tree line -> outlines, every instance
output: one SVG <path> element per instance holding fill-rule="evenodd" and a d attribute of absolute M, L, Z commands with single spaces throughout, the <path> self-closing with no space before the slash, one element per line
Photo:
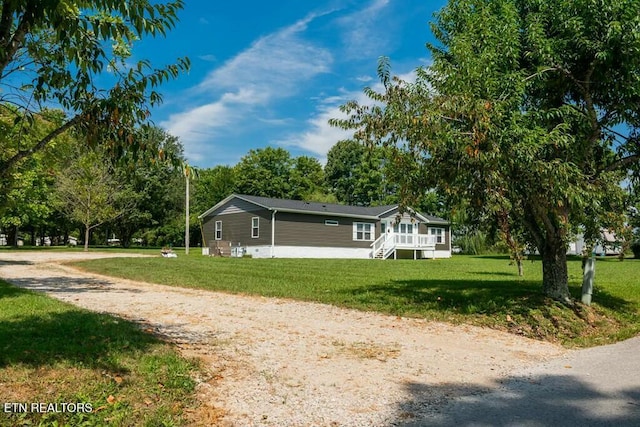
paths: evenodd
<path fill-rule="evenodd" d="M 29 244 L 68 244 L 71 235 L 88 244 L 107 244 L 115 237 L 122 246 L 128 247 L 133 243 L 153 246 L 184 245 L 185 187 L 186 181 L 179 164 L 186 164 L 182 146 L 178 139 L 159 128 L 146 126 L 135 132 L 136 144 L 152 147 L 152 152 L 162 152 L 171 162 L 140 155 L 114 159 L 102 147 L 88 147 L 83 141 L 83 135 L 71 133 L 29 159 L 28 163 L 7 176 L 6 183 L 9 191 L 3 193 L 0 203 L 0 226 L 10 244 L 15 244 L 19 235 Z M 328 153 L 326 165 L 322 165 L 318 159 L 304 155 L 295 157 L 283 148 L 271 147 L 250 150 L 236 165 L 222 165 L 196 170 L 195 179 L 190 179 L 190 243 L 198 245 L 201 239 L 197 216 L 233 193 L 269 197 L 366 206 L 392 204 L 398 201 L 397 189 L 391 182 L 392 163 L 383 147 L 366 147 L 354 141 L 345 140 L 336 143 Z M 433 194 L 426 194 L 420 207 L 432 214 L 445 215 L 444 203 Z M 52 124 L 38 119 L 32 126 L 44 133 Z M 3 143 L 7 148 L 18 139 L 9 137 Z M 0 125 L 10 126 L 6 118 L 0 118 Z"/>

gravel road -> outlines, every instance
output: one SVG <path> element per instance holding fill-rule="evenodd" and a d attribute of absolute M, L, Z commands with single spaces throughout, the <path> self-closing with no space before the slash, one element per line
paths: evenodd
<path fill-rule="evenodd" d="M 526 368 L 534 369 L 539 363 L 572 354 L 557 346 L 487 329 L 438 323 L 338 308 L 321 304 L 175 288 L 106 277 L 82 272 L 61 264 L 65 261 L 90 258 L 124 256 L 116 253 L 14 252 L 1 251 L 0 256 L 0 277 L 22 287 L 46 293 L 55 298 L 96 311 L 110 313 L 136 322 L 175 343 L 185 355 L 201 357 L 209 373 L 199 380 L 198 390 L 202 405 L 221 417 L 214 422 L 227 426 L 370 426 L 425 425 L 453 420 L 442 411 L 449 401 L 472 398 L 495 389 Z"/>

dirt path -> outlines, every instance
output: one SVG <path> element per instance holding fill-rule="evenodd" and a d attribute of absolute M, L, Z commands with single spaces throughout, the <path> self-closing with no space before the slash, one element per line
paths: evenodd
<path fill-rule="evenodd" d="M 204 406 L 217 414 L 224 413 L 221 424 L 232 426 L 389 426 L 428 420 L 429 415 L 448 399 L 472 388 L 481 391 L 493 386 L 514 370 L 565 353 L 560 347 L 491 330 L 468 326 L 456 326 L 344 309 L 319 304 L 174 288 L 84 273 L 59 264 L 66 260 L 120 255 L 111 253 L 1 252 L 0 257 L 0 277 L 25 288 L 42 291 L 54 297 L 92 310 L 110 313 L 138 322 L 177 343 L 184 353 L 204 358 L 211 376 L 200 381 L 199 390 Z"/>

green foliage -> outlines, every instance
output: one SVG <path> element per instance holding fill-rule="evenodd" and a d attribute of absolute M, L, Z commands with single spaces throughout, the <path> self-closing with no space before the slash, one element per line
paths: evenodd
<path fill-rule="evenodd" d="M 327 163 L 325 167 L 325 178 L 330 189 L 339 201 L 348 204 L 355 204 L 355 190 L 358 178 L 355 175 L 355 171 L 361 162 L 361 159 L 364 153 L 364 149 L 361 144 L 351 140 L 338 141 L 327 153 Z"/>
<path fill-rule="evenodd" d="M 378 71 L 386 90 L 379 94 L 371 89 L 364 90 L 378 105 L 368 107 L 349 102 L 342 109 L 352 116 L 346 120 L 332 120 L 332 124 L 356 131 L 354 135 L 360 142 L 384 145 L 394 151 L 402 201 L 417 197 L 427 189 L 435 188 L 457 201 L 467 201 L 475 216 L 499 222 L 502 216 L 510 234 L 520 239 L 538 249 L 543 259 L 543 288 L 550 298 L 569 301 L 566 248 L 573 231 L 580 227 L 593 236 L 602 228 L 623 224 L 624 198 L 620 185 L 629 167 L 639 162 L 637 131 L 640 119 L 636 104 L 640 83 L 636 76 L 640 63 L 640 22 L 640 3 L 632 0 L 601 1 L 465 0 L 449 3 L 437 16 L 432 28 L 438 43 L 429 46 L 434 59 L 431 67 L 418 69 L 415 83 L 408 83 L 391 76 L 388 61 L 382 61 Z M 624 136 L 614 129 L 622 124 L 631 130 Z"/>
<path fill-rule="evenodd" d="M 55 195 L 59 209 L 67 215 L 70 219 L 83 225 L 85 233 L 85 250 L 88 250 L 90 230 L 121 215 L 126 211 L 131 200 L 132 195 L 124 190 L 122 184 L 118 182 L 114 176 L 113 171 L 102 152 L 92 150 L 81 154 L 69 164 L 64 174 L 60 174 L 57 178 Z"/>
<path fill-rule="evenodd" d="M 147 0 L 117 2 L 102 0 L 75 2 L 42 2 L 30 1 L 3 1 L 0 13 L 0 102 L 10 102 L 14 107 L 12 121 L 15 129 L 28 130 L 41 114 L 42 105 L 56 105 L 64 110 L 65 116 L 58 126 L 33 141 L 24 141 L 21 147 L 10 155 L 0 160 L 0 176 L 5 176 L 24 159 L 52 144 L 57 137 L 73 128 L 82 130 L 90 145 L 103 145 L 110 154 L 121 157 L 146 149 L 133 138 L 137 125 L 148 121 L 149 107 L 163 100 L 156 87 L 189 68 L 188 58 L 180 59 L 174 64 L 159 68 L 144 59 L 131 64 L 133 45 L 138 40 L 166 34 L 176 23 L 178 10 L 184 6 L 182 1 L 155 2 Z"/>
<path fill-rule="evenodd" d="M 321 165 L 316 159 L 306 156 L 292 158 L 289 152 L 282 148 L 267 147 L 263 149 L 250 150 L 234 168 L 235 182 L 235 189 L 238 193 L 258 196 L 279 198 L 301 200 L 306 199 L 311 195 L 322 192 L 323 174 Z"/>
<path fill-rule="evenodd" d="M 123 213 L 110 223 L 110 227 L 117 235 L 123 246 L 128 247 L 133 236 L 143 230 L 169 222 L 174 218 L 181 217 L 184 210 L 184 179 L 182 173 L 168 162 L 164 161 L 156 161 L 152 162 L 145 158 L 138 158 L 114 164 L 114 177 L 123 190 L 118 199 L 118 206 Z M 174 159 L 183 159 L 183 149 L 177 138 L 167 134 L 164 130 L 154 127 L 143 127 L 136 134 L 140 143 L 152 148 L 156 152 L 161 152 Z"/>
<path fill-rule="evenodd" d="M 464 254 L 477 255 L 486 254 L 489 248 L 488 246 L 487 237 L 485 233 L 479 230 L 474 230 L 466 233 L 458 237 L 454 241 L 455 246 L 459 246 Z"/>
<path fill-rule="evenodd" d="M 327 163 L 325 167 L 325 179 L 330 191 L 334 194 L 339 202 L 350 205 L 370 206 L 392 204 L 397 201 L 395 194 L 396 188 L 391 184 L 393 177 L 390 173 L 388 159 L 389 151 L 381 147 L 371 146 L 367 147 L 355 140 L 344 140 L 336 143 L 329 151 L 327 155 Z"/>
<path fill-rule="evenodd" d="M 634 258 L 639 259 L 640 259 L 640 241 L 636 241 L 632 243 L 630 247 L 634 255 Z"/>
<path fill-rule="evenodd" d="M 293 162 L 288 151 L 282 148 L 267 147 L 263 149 L 251 149 L 248 154 L 244 156 L 236 166 L 236 186 L 239 193 L 258 196 L 281 198 L 287 198 L 291 191 L 291 186 L 290 179 Z"/>
<path fill-rule="evenodd" d="M 20 228 L 30 225 L 42 225 L 53 212 L 50 190 L 59 166 L 54 158 L 66 154 L 71 143 L 69 138 L 59 138 L 55 144 L 25 160 L 20 168 L 15 169 L 10 173 L 0 176 L 0 228 L 14 227 Z M 6 105 L 0 105 L 0 147 L 5 148 L 0 153 L 0 161 L 5 160 L 14 155 L 24 144 L 29 145 L 60 125 L 62 118 L 60 111 L 49 111 L 46 115 L 50 120 L 45 119 L 45 115 L 36 118 L 28 128 L 16 128 L 13 123 L 13 114 L 17 113 L 17 108 Z"/>
<path fill-rule="evenodd" d="M 289 198 L 296 200 L 310 200 L 310 196 L 322 190 L 322 184 L 324 180 L 324 172 L 322 166 L 318 160 L 314 158 L 306 156 L 300 156 L 292 160 L 294 164 L 291 173 L 291 191 Z"/>
<path fill-rule="evenodd" d="M 199 215 L 207 210 L 228 196 L 236 191 L 236 173 L 234 168 L 229 166 L 217 166 L 212 168 L 200 170 L 199 178 L 193 181 L 193 189 L 191 201 L 192 211 Z"/>

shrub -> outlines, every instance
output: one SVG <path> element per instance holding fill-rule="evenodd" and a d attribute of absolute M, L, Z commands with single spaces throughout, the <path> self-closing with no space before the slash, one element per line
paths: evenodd
<path fill-rule="evenodd" d="M 481 231 L 476 230 L 467 233 L 461 236 L 456 240 L 455 244 L 461 248 L 463 253 L 473 255 L 478 255 L 486 253 L 488 249 L 487 237 L 486 234 Z"/>
<path fill-rule="evenodd" d="M 640 259 L 640 240 L 636 241 L 631 244 L 631 249 L 634 255 L 634 258 L 639 259 Z"/>

